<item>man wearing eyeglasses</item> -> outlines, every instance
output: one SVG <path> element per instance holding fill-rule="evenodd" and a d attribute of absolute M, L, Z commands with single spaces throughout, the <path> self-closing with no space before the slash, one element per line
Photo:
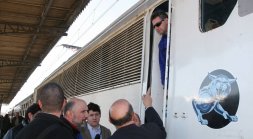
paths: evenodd
<path fill-rule="evenodd" d="M 168 22 L 168 16 L 165 12 L 161 11 L 156 11 L 152 13 L 151 19 L 153 27 L 156 31 L 158 34 L 162 35 L 161 39 L 158 45 L 159 49 L 159 58 L 160 72 L 161 82 L 164 87 L 165 75 L 166 59 L 167 41 Z"/>
<path fill-rule="evenodd" d="M 91 102 L 91 103 L 88 104 L 88 113 L 87 124 L 83 127 L 81 127 L 80 131 L 84 139 L 106 139 L 111 136 L 111 131 L 107 128 L 99 124 L 101 116 L 101 111 L 99 105 L 96 104 Z"/>

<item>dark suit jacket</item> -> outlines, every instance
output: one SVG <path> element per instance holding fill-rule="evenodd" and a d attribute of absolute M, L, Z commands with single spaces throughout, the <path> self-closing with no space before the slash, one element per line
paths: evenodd
<path fill-rule="evenodd" d="M 13 127 L 16 126 L 17 126 L 16 124 L 15 126 L 15 122 L 17 118 L 17 117 L 13 117 L 11 120 L 11 123 Z M 22 116 L 18 116 L 18 121 L 18 125 L 20 124 L 24 118 Z"/>
<path fill-rule="evenodd" d="M 142 125 L 139 127 L 134 124 L 133 124 L 117 129 L 115 132 L 109 139 L 165 139 L 166 137 L 166 132 L 161 119 L 158 114 L 153 107 L 149 107 L 145 112 L 146 118 L 147 123 Z"/>
<path fill-rule="evenodd" d="M 33 121 L 32 121 L 24 128 L 19 132 L 15 138 L 16 139 L 37 139 L 39 136 L 44 138 L 41 139 L 74 139 L 71 127 L 70 127 L 66 124 L 58 117 L 51 114 L 41 112 L 36 115 Z M 54 127 L 54 128 L 51 127 L 55 126 Z M 44 137 L 43 135 L 44 133 Z"/>
<path fill-rule="evenodd" d="M 87 125 L 86 123 L 85 127 L 81 127 L 80 130 L 81 134 L 83 138 L 84 139 L 91 139 L 91 135 L 87 126 Z M 107 138 L 111 136 L 111 131 L 107 128 L 101 125 L 100 124 L 101 131 L 102 139 L 109 139 Z"/>

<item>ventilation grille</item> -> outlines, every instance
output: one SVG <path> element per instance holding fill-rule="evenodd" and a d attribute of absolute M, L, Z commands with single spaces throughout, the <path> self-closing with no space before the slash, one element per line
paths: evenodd
<path fill-rule="evenodd" d="M 56 77 L 51 81 L 53 81 L 60 84 L 63 88 L 65 92 L 66 97 L 69 97 L 89 93 L 95 91 L 127 84 L 130 83 L 136 83 L 140 82 L 141 72 L 141 66 L 143 39 L 143 18 L 126 29 L 125 30 L 102 45 L 76 63 L 61 74 Z"/>

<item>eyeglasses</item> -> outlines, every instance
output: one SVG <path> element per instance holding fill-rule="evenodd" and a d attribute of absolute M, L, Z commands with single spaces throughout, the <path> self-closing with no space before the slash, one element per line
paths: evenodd
<path fill-rule="evenodd" d="M 158 27 L 161 25 L 164 20 L 162 20 L 158 22 L 154 25 L 153 24 L 153 28 Z"/>

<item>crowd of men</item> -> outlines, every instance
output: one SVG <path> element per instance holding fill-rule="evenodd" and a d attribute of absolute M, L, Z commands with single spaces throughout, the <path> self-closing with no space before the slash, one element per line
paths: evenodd
<path fill-rule="evenodd" d="M 111 106 L 109 110 L 109 121 L 116 127 L 116 131 L 112 135 L 110 130 L 104 126 L 100 124 L 101 112 L 99 105 L 92 103 L 87 104 L 83 99 L 73 98 L 67 101 L 64 95 L 63 89 L 57 83 L 48 83 L 42 87 L 42 89 L 37 94 L 37 103 L 30 106 L 25 113 L 25 119 L 17 114 L 11 121 L 8 115 L 2 118 L 6 128 L 1 129 L 1 138 L 4 139 L 166 139 L 166 132 L 161 119 L 155 110 L 152 106 L 151 90 L 149 89 L 142 99 L 145 107 L 145 124 L 141 124 L 138 114 L 134 112 L 132 105 L 125 99 L 116 100 Z M 165 67 L 167 36 L 168 17 L 166 13 L 162 12 L 155 12 L 151 18 L 154 29 L 162 36 L 162 38 L 159 44 L 159 59 L 161 74 L 161 81 L 164 86 Z"/>
<path fill-rule="evenodd" d="M 150 89 L 148 90 L 147 94 L 143 96 L 143 103 L 146 109 L 145 112 L 146 124 L 141 124 L 138 114 L 135 113 L 131 104 L 125 99 L 116 100 L 111 106 L 109 110 L 109 121 L 116 127 L 116 131 L 111 136 L 111 131 L 107 128 L 100 124 L 101 112 L 99 105 L 91 102 L 88 105 L 83 99 L 73 98 L 67 101 L 61 86 L 55 83 L 49 83 L 43 86 L 41 91 L 37 93 L 37 103 L 30 106 L 26 111 L 25 118 L 19 118 L 23 120 L 19 122 L 14 122 L 16 125 L 8 130 L 3 137 L 3 139 L 130 139 L 128 138 L 137 139 L 166 139 L 166 132 L 161 119 L 152 106 L 152 101 Z M 19 119 L 17 114 L 15 119 Z"/>

